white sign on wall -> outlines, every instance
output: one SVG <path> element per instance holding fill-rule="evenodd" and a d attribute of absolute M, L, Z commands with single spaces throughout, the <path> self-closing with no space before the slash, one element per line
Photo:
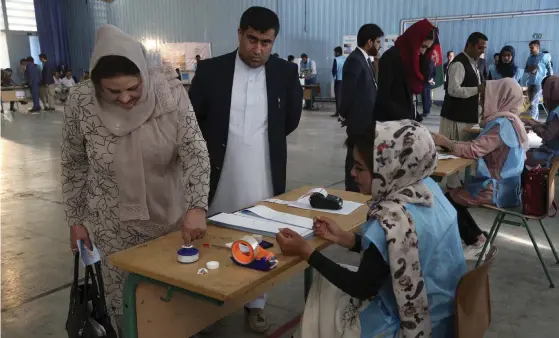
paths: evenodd
<path fill-rule="evenodd" d="M 381 45 L 381 49 L 379 53 L 379 57 L 380 56 L 386 51 L 395 45 L 395 42 L 399 35 L 387 35 L 382 38 Z"/>
<path fill-rule="evenodd" d="M 357 48 L 357 36 L 353 35 L 346 35 L 344 36 L 343 37 L 343 56 L 347 56 Z"/>
<path fill-rule="evenodd" d="M 178 68 L 182 71 L 193 71 L 196 62 L 195 57 L 196 55 L 200 55 L 201 59 L 206 59 L 211 58 L 211 43 L 189 42 L 184 42 L 182 43 L 173 43 L 161 44 L 159 47 L 159 51 L 163 62 L 171 64 L 174 68 Z"/>

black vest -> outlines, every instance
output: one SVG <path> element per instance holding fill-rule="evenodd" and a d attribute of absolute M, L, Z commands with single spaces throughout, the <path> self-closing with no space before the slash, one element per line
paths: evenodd
<path fill-rule="evenodd" d="M 441 112 L 441 116 L 455 122 L 474 123 L 474 124 L 479 122 L 478 112 L 479 98 L 479 94 L 473 96 L 465 99 L 453 97 L 448 94 L 448 88 L 445 88 L 445 96 Z M 476 87 L 479 85 L 477 76 L 468 58 L 464 53 L 461 53 L 457 56 L 456 56 L 452 63 L 461 62 L 465 70 L 465 74 L 464 79 L 461 85 L 463 87 Z"/>

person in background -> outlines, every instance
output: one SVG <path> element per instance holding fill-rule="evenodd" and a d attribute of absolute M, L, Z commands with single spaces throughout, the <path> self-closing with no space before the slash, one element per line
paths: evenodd
<path fill-rule="evenodd" d="M 334 49 L 334 58 L 332 70 L 332 74 L 334 79 L 334 88 L 336 107 L 336 112 L 331 116 L 336 117 L 340 116 L 338 111 L 340 102 L 341 94 L 341 87 L 343 75 L 343 67 L 346 60 L 346 56 L 343 56 L 343 52 L 342 47 L 339 46 Z"/>
<path fill-rule="evenodd" d="M 238 49 L 234 52 L 200 62 L 189 92 L 191 102 L 209 150 L 211 166 L 209 201 L 209 216 L 221 212 L 233 212 L 285 192 L 286 186 L 287 145 L 286 137 L 296 129 L 301 117 L 303 96 L 296 65 L 270 55 L 280 29 L 278 14 L 264 7 L 251 7 L 242 14 L 238 30 Z M 267 297 L 263 296 L 245 305 L 248 324 L 254 332 L 265 332 L 270 325 L 263 310 Z"/>
<path fill-rule="evenodd" d="M 289 62 L 295 63 L 295 57 L 293 55 L 289 55 L 287 59 L 288 63 Z"/>
<path fill-rule="evenodd" d="M 427 74 L 429 75 L 424 78 L 424 86 L 422 94 L 421 93 L 422 99 L 422 106 L 423 110 L 422 117 L 427 118 L 430 114 L 432 103 L 432 88 L 435 84 L 434 79 L 436 75 L 435 62 L 431 59 L 427 60 L 428 64 L 428 69 Z"/>
<path fill-rule="evenodd" d="M 548 116 L 545 123 L 541 123 L 532 119 L 524 121 L 538 136 L 542 138 L 542 145 L 538 148 L 530 150 L 527 154 L 527 165 L 533 167 L 540 165 L 550 167 L 550 161 L 555 156 L 559 156 L 559 76 L 552 75 L 546 78 L 542 81 L 542 88 L 544 104 L 548 112 Z"/>
<path fill-rule="evenodd" d="M 460 53 L 449 66 L 448 77 L 448 83 L 441 112 L 441 120 L 439 133 L 452 140 L 461 141 L 467 141 L 471 140 L 471 134 L 463 130 L 470 128 L 479 122 L 479 97 L 481 86 L 480 76 L 477 66 L 477 61 L 480 55 L 484 53 L 487 46 L 488 38 L 480 32 L 476 32 L 471 34 L 468 38 L 464 52 Z M 457 175 L 452 175 L 447 178 L 447 188 L 458 188 L 461 184 Z"/>
<path fill-rule="evenodd" d="M 80 82 L 81 82 L 85 81 L 90 80 L 90 72 L 86 70 L 86 71 L 83 72 Z"/>
<path fill-rule="evenodd" d="M 33 107 L 28 112 L 36 112 L 41 110 L 40 103 L 40 86 L 42 75 L 38 65 L 35 64 L 33 57 L 29 56 L 26 60 L 25 76 L 26 82 L 30 89 L 33 100 Z"/>
<path fill-rule="evenodd" d="M 12 78 L 12 69 L 8 68 L 2 70 L 1 74 L 1 86 L 2 88 L 6 87 L 15 86 L 15 82 Z M 10 101 L 10 111 L 15 113 L 16 109 L 14 107 L 15 103 L 14 101 Z M 2 110 L 3 112 L 3 108 L 2 106 Z"/>
<path fill-rule="evenodd" d="M 272 55 L 278 58 L 280 58 L 280 57 L 279 53 L 275 53 Z"/>
<path fill-rule="evenodd" d="M 301 56 L 301 60 L 299 68 L 301 78 L 304 78 L 304 85 L 313 85 L 317 83 L 317 69 L 315 61 L 309 58 L 308 55 L 303 53 Z M 312 102 L 315 100 L 305 100 L 305 109 L 312 109 Z M 315 94 L 313 89 L 312 94 L 314 99 Z"/>
<path fill-rule="evenodd" d="M 196 55 L 195 58 L 194 70 L 196 73 L 198 65 L 199 64 L 201 60 L 201 56 L 200 55 Z"/>
<path fill-rule="evenodd" d="M 343 76 L 340 105 L 339 110 L 340 118 L 343 119 L 342 126 L 347 126 L 346 132 L 348 136 L 359 135 L 371 131 L 373 127 L 375 105 L 377 98 L 377 84 L 373 66 L 370 57 L 378 54 L 384 33 L 380 27 L 374 24 L 365 24 L 359 30 L 357 36 L 357 47 L 347 58 L 343 68 Z M 359 188 L 351 174 L 351 171 L 354 165 L 353 150 L 351 147 L 347 147 L 345 163 L 345 187 L 346 191 L 358 192 Z"/>
<path fill-rule="evenodd" d="M 448 196 L 458 212 L 458 223 L 462 239 L 468 247 L 464 250 L 466 258 L 474 260 L 478 258 L 487 238 L 482 232 L 469 212 L 467 208 L 486 204 L 504 208 L 514 207 L 520 204 L 521 174 L 524 167 L 525 152 L 529 149 L 528 138 L 524 125 L 518 116 L 520 113 L 519 109 L 523 101 L 522 89 L 517 81 L 511 78 L 506 78 L 499 80 L 489 80 L 482 87 L 480 101 L 482 108 L 482 117 L 479 125 L 483 128 L 476 140 L 468 142 L 454 142 L 439 134 L 432 134 L 436 145 L 449 149 L 451 154 L 464 158 L 477 159 L 476 173 L 472 183 L 465 187 L 461 187 L 451 190 Z"/>
<path fill-rule="evenodd" d="M 504 46 L 499 54 L 499 59 L 498 63 L 496 67 L 496 73 L 492 80 L 496 80 L 508 77 L 513 78 L 519 83 L 523 75 L 523 71 L 515 64 L 515 49 L 511 46 Z"/>
<path fill-rule="evenodd" d="M 317 272 L 306 301 L 304 312 L 294 338 L 429 337 L 454 337 L 454 294 L 460 279 L 467 271 L 458 229 L 456 212 L 439 187 L 429 176 L 434 172 L 437 162 L 436 148 L 426 128 L 416 121 L 401 121 L 377 122 L 375 127 L 366 134 L 348 138 L 348 142 L 354 150 L 355 165 L 352 171 L 362 194 L 370 196 L 369 209 L 359 234 L 342 230 L 336 222 L 322 215 L 314 219 L 313 228 L 317 236 L 361 255 L 359 267 L 340 265 L 312 248 L 300 235 L 289 229 L 283 229 L 275 236 L 283 255 L 297 256 L 306 261 Z"/>
<path fill-rule="evenodd" d="M 525 72 L 528 76 L 527 87 L 528 85 L 528 97 L 530 104 L 530 112 L 532 119 L 537 121 L 539 118 L 539 101 L 542 94 L 541 83 L 544 77 L 548 75 L 553 75 L 553 70 L 551 66 L 550 58 L 540 52 L 540 40 L 534 40 L 529 43 L 530 55 L 527 60 L 525 68 Z"/>
<path fill-rule="evenodd" d="M 413 99 L 413 94 L 419 94 L 423 92 L 425 78 L 428 77 L 427 72 L 428 62 L 425 55 L 429 55 L 438 31 L 426 18 L 413 24 L 396 40 L 395 45 L 382 54 L 379 65 L 378 92 L 374 116 L 376 121 L 384 121 L 408 119 L 421 120 L 421 116 L 417 114 Z"/>
<path fill-rule="evenodd" d="M 494 56 L 494 62 L 489 65 L 489 74 L 488 79 L 491 80 L 496 80 L 497 78 L 497 67 L 499 63 L 500 57 L 500 53 L 495 53 Z"/>
<path fill-rule="evenodd" d="M 447 78 L 448 73 L 448 69 L 450 64 L 453 60 L 455 56 L 455 53 L 452 51 L 448 51 L 447 54 L 447 63 L 446 61 L 443 65 L 444 77 L 444 89 L 446 90 L 448 85 Z"/>
<path fill-rule="evenodd" d="M 141 42 L 111 25 L 104 25 L 98 30 L 91 61 L 92 81 L 79 83 L 71 93 L 63 114 L 61 160 L 63 201 L 71 239 L 72 251 L 77 252 L 77 240 L 82 240 L 90 250 L 93 238 L 101 254 L 108 315 L 115 318 L 118 331 L 122 331 L 123 300 L 122 292 L 127 273 L 113 266 L 108 259 L 109 255 L 146 242 L 181 229 L 184 244 L 188 245 L 205 234 L 210 166 L 207 149 L 194 115 L 189 109 L 189 100 L 182 84 L 176 80 L 172 68 L 150 70 Z"/>
<path fill-rule="evenodd" d="M 177 79 L 182 81 L 182 78 L 181 73 L 179 68 L 176 68 L 175 71 L 177 75 L 176 77 Z"/>
<path fill-rule="evenodd" d="M 40 90 L 40 99 L 42 100 L 45 110 L 49 111 L 51 110 L 55 110 L 54 105 L 54 95 L 55 91 L 54 80 L 54 75 L 56 68 L 53 62 L 49 61 L 46 54 L 43 53 L 39 55 L 40 60 L 42 63 L 42 78 Z"/>
<path fill-rule="evenodd" d="M 477 61 L 477 65 L 480 76 L 481 83 L 489 79 L 489 70 L 487 62 L 485 59 L 485 53 L 483 53 L 479 58 Z"/>
<path fill-rule="evenodd" d="M 18 75 L 22 82 L 22 84 L 25 84 L 26 82 L 25 74 L 26 66 L 27 62 L 25 58 L 21 58 L 20 61 L 18 69 Z"/>
<path fill-rule="evenodd" d="M 61 83 L 64 87 L 68 89 L 68 90 L 76 84 L 75 79 L 74 81 L 73 75 L 71 70 L 67 70 L 64 78 L 61 79 Z"/>
<path fill-rule="evenodd" d="M 546 57 L 549 62 L 551 70 L 552 68 L 553 70 L 553 64 L 551 54 L 550 55 L 549 51 L 546 50 L 542 52 Z M 548 68 L 548 70 L 546 76 L 550 76 L 552 75 Z"/>

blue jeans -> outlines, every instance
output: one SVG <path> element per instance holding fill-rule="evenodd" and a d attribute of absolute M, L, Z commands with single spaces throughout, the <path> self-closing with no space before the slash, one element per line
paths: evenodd
<path fill-rule="evenodd" d="M 531 106 L 530 107 L 530 112 L 532 119 L 537 120 L 538 120 L 539 116 L 539 102 L 540 98 L 542 95 L 542 89 L 541 85 L 532 85 L 528 87 L 528 95 Z"/>

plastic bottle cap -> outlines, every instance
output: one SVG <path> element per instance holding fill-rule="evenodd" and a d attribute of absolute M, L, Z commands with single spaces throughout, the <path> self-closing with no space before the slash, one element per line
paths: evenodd
<path fill-rule="evenodd" d="M 214 261 L 210 261 L 206 263 L 206 266 L 208 270 L 213 270 L 218 269 L 220 264 L 218 263 L 220 262 Z"/>

